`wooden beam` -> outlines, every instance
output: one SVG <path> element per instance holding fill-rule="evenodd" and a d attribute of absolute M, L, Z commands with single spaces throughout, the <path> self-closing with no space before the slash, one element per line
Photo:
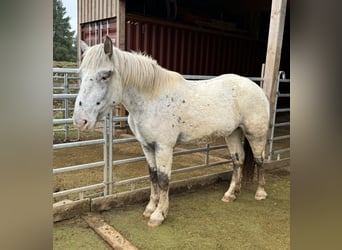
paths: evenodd
<path fill-rule="evenodd" d="M 116 47 L 121 48 L 119 49 L 125 50 L 125 27 L 126 15 L 125 0 L 117 0 L 117 14 L 116 12 L 117 20 L 117 30 Z"/>
<path fill-rule="evenodd" d="M 102 218 L 94 214 L 90 214 L 83 216 L 82 217 L 92 229 L 110 245 L 113 249 L 121 250 L 137 250 L 137 248 L 131 243 L 126 239 L 117 231 L 111 226 L 105 222 Z"/>
<path fill-rule="evenodd" d="M 264 91 L 268 98 L 270 102 L 270 121 L 273 121 L 274 111 L 275 107 L 276 85 L 277 77 L 279 70 L 280 61 L 282 44 L 284 27 L 286 10 L 286 6 L 287 0 L 273 0 L 272 3 L 270 20 L 268 40 L 266 60 L 264 74 L 263 87 Z M 268 138 L 270 138 L 271 133 L 271 129 L 269 129 Z M 268 154 L 269 143 L 266 149 L 266 154 Z"/>
<path fill-rule="evenodd" d="M 285 20 L 286 8 L 286 4 L 287 0 L 273 0 L 272 5 L 270 21 L 269 30 L 267 50 L 265 69 L 264 80 L 264 90 L 266 94 L 271 101 L 275 95 L 275 83 L 279 69 L 281 53 L 284 26 Z"/>

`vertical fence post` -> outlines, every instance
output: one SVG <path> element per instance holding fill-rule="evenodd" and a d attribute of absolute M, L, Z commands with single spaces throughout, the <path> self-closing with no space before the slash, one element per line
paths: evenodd
<path fill-rule="evenodd" d="M 272 109 L 271 107 L 271 111 L 274 113 L 271 116 L 271 129 L 269 141 L 268 159 L 269 160 L 273 159 L 272 158 L 273 152 L 273 144 L 275 125 L 276 115 L 276 111 L 277 103 L 279 95 L 279 87 L 280 77 L 283 73 L 284 72 L 279 72 L 278 75 L 275 88 L 276 88 L 276 91 L 274 101 L 274 105 Z"/>
<path fill-rule="evenodd" d="M 69 109 L 68 100 L 66 97 L 64 100 L 64 118 L 67 119 L 69 118 Z M 64 73 L 64 90 L 64 94 L 68 94 L 69 90 L 68 85 L 68 74 L 66 73 Z M 64 125 L 65 133 L 65 141 L 67 141 L 69 137 L 69 126 L 66 122 Z"/>
<path fill-rule="evenodd" d="M 112 194 L 113 180 L 112 168 L 113 164 L 112 156 L 113 138 L 113 116 L 111 111 L 109 114 L 107 114 L 104 120 L 103 127 L 104 149 L 104 154 L 103 152 L 105 165 L 104 166 L 104 182 L 105 186 L 104 191 L 104 196 Z"/>
<path fill-rule="evenodd" d="M 109 129 L 108 134 L 109 138 L 108 143 L 109 144 L 108 147 L 108 182 L 109 182 L 108 187 L 108 194 L 112 194 L 113 182 L 113 172 L 112 174 L 113 166 L 113 161 L 112 157 L 113 147 L 113 113 L 114 112 L 110 111 L 109 116 Z"/>
<path fill-rule="evenodd" d="M 206 144 L 206 148 L 205 161 L 205 165 L 208 165 L 209 163 L 209 154 L 210 148 L 209 150 L 210 145 L 208 144 Z"/>
<path fill-rule="evenodd" d="M 108 115 L 106 115 L 104 119 L 103 126 L 103 132 L 104 144 L 103 149 L 104 163 L 104 168 L 103 175 L 104 173 L 103 181 L 105 185 L 104 190 L 104 196 L 105 196 L 109 194 L 108 185 L 108 169 L 109 165 L 108 158 L 108 143 L 109 135 L 108 137 L 107 129 Z"/>

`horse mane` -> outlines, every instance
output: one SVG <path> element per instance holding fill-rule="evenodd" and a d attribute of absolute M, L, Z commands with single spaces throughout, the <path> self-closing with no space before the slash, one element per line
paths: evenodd
<path fill-rule="evenodd" d="M 158 64 L 156 60 L 145 54 L 136 52 L 131 52 L 123 51 L 113 46 L 113 54 L 111 59 L 105 54 L 103 44 L 99 44 L 91 47 L 87 50 L 80 67 L 80 73 L 84 68 L 96 70 L 103 67 L 109 64 L 111 71 L 115 69 L 119 72 L 122 81 L 123 87 L 131 87 L 135 88 L 141 92 L 150 96 L 156 96 L 161 90 L 171 88 L 185 80 L 179 73 L 165 69 Z"/>

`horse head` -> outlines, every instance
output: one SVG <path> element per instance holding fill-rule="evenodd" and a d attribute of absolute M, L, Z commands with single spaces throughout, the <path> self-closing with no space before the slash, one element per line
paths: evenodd
<path fill-rule="evenodd" d="M 122 87 L 121 78 L 114 64 L 113 55 L 113 45 L 111 39 L 107 36 L 104 44 L 96 45 L 89 47 L 82 40 L 81 45 L 81 49 L 83 53 L 83 57 L 79 72 L 81 80 L 80 89 L 77 97 L 75 103 L 73 118 L 74 125 L 75 125 L 81 130 L 92 130 L 95 128 L 96 122 L 102 119 L 115 105 L 120 103 L 122 98 Z"/>

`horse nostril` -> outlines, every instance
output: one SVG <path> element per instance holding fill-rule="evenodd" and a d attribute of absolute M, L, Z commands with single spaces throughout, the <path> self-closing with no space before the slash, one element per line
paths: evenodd
<path fill-rule="evenodd" d="M 79 106 L 83 105 L 82 104 L 81 100 L 80 102 L 79 100 Z"/>
<path fill-rule="evenodd" d="M 86 125 L 88 121 L 85 119 L 83 120 L 84 124 L 85 125 Z"/>

